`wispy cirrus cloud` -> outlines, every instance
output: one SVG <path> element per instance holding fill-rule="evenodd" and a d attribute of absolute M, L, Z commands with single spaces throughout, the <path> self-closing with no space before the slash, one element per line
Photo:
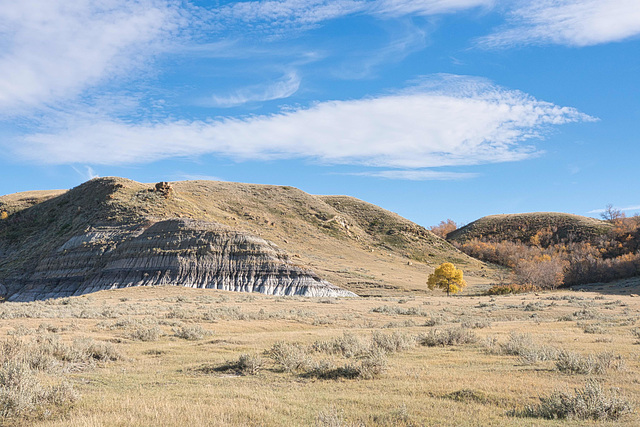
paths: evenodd
<path fill-rule="evenodd" d="M 97 2 L 90 0 L 65 1 L 59 0 L 0 0 L 0 113 L 14 115 L 33 108 L 38 108 L 81 94 L 93 85 L 124 76 L 167 47 L 184 23 L 182 13 L 171 0 L 105 0 Z"/>
<path fill-rule="evenodd" d="M 488 8 L 493 6 L 497 0 L 377 0 L 369 5 L 371 11 L 377 14 L 382 15 L 398 16 L 407 15 L 432 15 L 444 13 L 449 13 L 472 8 L 483 7 Z"/>
<path fill-rule="evenodd" d="M 377 170 L 364 172 L 350 173 L 347 175 L 363 176 L 397 180 L 423 181 L 438 180 L 461 180 L 474 178 L 479 175 L 475 173 L 455 172 L 450 172 L 431 170 L 418 169 L 416 170 Z"/>
<path fill-rule="evenodd" d="M 633 205 L 635 206 L 631 206 L 622 208 L 616 208 L 620 211 L 625 212 L 636 211 L 640 211 L 640 205 Z M 604 209 L 595 209 L 587 212 L 590 214 L 598 214 L 603 213 L 608 210 L 603 208 Z"/>
<path fill-rule="evenodd" d="M 558 44 L 572 46 L 588 46 L 623 40 L 640 35 L 640 5 L 637 0 L 540 0 L 535 2 L 519 1 L 508 13 L 508 24 L 493 34 L 479 39 L 478 43 L 482 46 L 492 48 L 531 44 Z"/>
<path fill-rule="evenodd" d="M 42 163 L 124 164 L 150 162 L 169 157 L 214 154 L 239 160 L 258 159 L 310 159 L 331 164 L 352 164 L 410 169 L 481 164 L 521 160 L 540 154 L 528 141 L 542 135 L 549 126 L 594 119 L 569 107 L 562 107 L 536 99 L 523 93 L 500 88 L 481 80 L 456 76 L 436 76 L 428 80 L 440 81 L 413 87 L 398 93 L 358 100 L 320 102 L 308 108 L 300 108 L 274 114 L 200 121 L 164 121 L 135 123 L 97 117 L 74 118 L 63 126 L 24 136 L 14 151 L 23 158 Z"/>
<path fill-rule="evenodd" d="M 267 32 L 280 31 L 290 29 L 307 29 L 315 27 L 326 21 L 356 14 L 363 14 L 386 18 L 395 18 L 408 15 L 420 15 L 425 16 L 455 12 L 480 7 L 492 7 L 496 0 L 265 0 L 261 1 L 255 0 L 234 3 L 211 11 L 212 20 L 221 28 L 230 23 L 243 22 L 249 25 L 244 27 L 243 31 Z"/>
<path fill-rule="evenodd" d="M 296 72 L 289 72 L 281 79 L 270 84 L 262 85 L 255 85 L 239 89 L 228 95 L 224 96 L 214 95 L 201 101 L 201 105 L 212 107 L 226 108 L 233 107 L 253 102 L 261 102 L 287 98 L 297 92 L 300 86 L 301 80 L 299 76 Z"/>
<path fill-rule="evenodd" d="M 315 26 L 322 22 L 361 12 L 367 8 L 367 1 L 361 0 L 266 0 L 262 1 L 249 1 L 237 2 L 212 10 L 210 16 L 210 21 L 221 28 L 229 27 L 229 24 L 237 25 L 238 21 L 246 24 L 243 29 L 244 32 L 272 32 L 274 28 L 285 29 L 307 29 Z"/>

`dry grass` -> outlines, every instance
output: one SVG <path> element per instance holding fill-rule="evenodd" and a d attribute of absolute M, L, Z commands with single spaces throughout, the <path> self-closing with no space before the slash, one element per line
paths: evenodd
<path fill-rule="evenodd" d="M 639 416 L 627 410 L 640 404 L 639 358 L 636 329 L 640 327 L 640 298 L 601 295 L 585 292 L 565 292 L 502 296 L 335 299 L 331 303 L 318 299 L 295 297 L 273 297 L 171 287 L 103 291 L 92 295 L 47 303 L 1 304 L 0 344 L 5 358 L 23 361 L 21 346 L 40 345 L 47 350 L 27 360 L 35 367 L 29 368 L 44 390 L 67 386 L 81 397 L 75 401 L 65 398 L 45 400 L 41 410 L 9 414 L 0 423 L 48 426 L 301 425 L 389 425 L 557 425 L 566 412 L 563 425 L 584 425 L 583 416 L 569 408 L 581 408 L 578 396 L 599 396 L 599 405 L 586 412 L 586 418 L 614 419 L 611 415 L 596 416 L 591 413 L 615 414 L 617 425 L 639 425 Z M 131 334 L 139 328 L 157 328 L 163 332 L 154 340 L 142 340 Z M 474 338 L 431 346 L 416 345 L 429 336 L 447 343 L 461 332 Z M 184 330 L 215 332 L 194 341 L 177 336 Z M 606 324 L 605 334 L 584 333 L 585 324 Z M 597 378 L 601 393 L 593 393 L 584 386 L 589 377 Z M 579 367 L 579 371 L 561 368 L 557 364 Z M 544 412 L 563 411 L 546 418 Z M 437 317 L 437 327 L 428 321 Z"/>

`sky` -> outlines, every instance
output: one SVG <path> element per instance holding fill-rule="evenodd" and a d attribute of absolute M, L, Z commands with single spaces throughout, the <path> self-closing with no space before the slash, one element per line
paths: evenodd
<path fill-rule="evenodd" d="M 449 218 L 461 225 L 490 214 L 553 211 L 598 217 L 608 203 L 630 215 L 640 211 L 640 143 L 640 0 L 270 0 L 258 1 L 92 0 L 0 0 L 0 195 L 39 189 L 67 189 L 97 176 L 121 176 L 141 182 L 205 179 L 293 186 L 312 194 L 345 194 L 374 203 L 427 227 Z"/>

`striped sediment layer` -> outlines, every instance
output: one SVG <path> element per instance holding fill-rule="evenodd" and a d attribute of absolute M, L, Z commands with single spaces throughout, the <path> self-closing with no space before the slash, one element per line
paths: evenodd
<path fill-rule="evenodd" d="M 355 294 L 321 279 L 313 272 L 293 263 L 285 252 L 272 243 L 257 236 L 213 222 L 177 218 L 158 221 L 151 221 L 125 226 L 96 226 L 88 228 L 84 233 L 74 235 L 55 250 L 42 257 L 32 270 L 17 277 L 6 277 L 5 289 L 16 289 L 8 297 L 8 301 L 27 301 L 80 295 L 101 290 L 138 286 L 173 285 L 244 292 L 257 292 L 273 295 L 296 295 L 320 297 L 351 296 Z"/>

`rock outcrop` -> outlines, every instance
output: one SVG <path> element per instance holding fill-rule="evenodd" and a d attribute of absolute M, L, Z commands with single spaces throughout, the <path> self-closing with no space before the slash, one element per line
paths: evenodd
<path fill-rule="evenodd" d="M 350 292 L 321 279 L 314 273 L 291 263 L 286 253 L 273 244 L 261 238 L 233 230 L 219 224 L 188 219 L 172 219 L 129 226 L 106 226 L 92 227 L 82 234 L 72 236 L 56 250 L 43 257 L 32 271 L 19 278 L 8 279 L 21 285 L 18 291 L 9 296 L 8 301 L 26 301 L 80 295 L 101 290 L 137 286 L 171 285 L 245 292 L 257 292 L 274 295 L 339 296 L 357 296 Z"/>

